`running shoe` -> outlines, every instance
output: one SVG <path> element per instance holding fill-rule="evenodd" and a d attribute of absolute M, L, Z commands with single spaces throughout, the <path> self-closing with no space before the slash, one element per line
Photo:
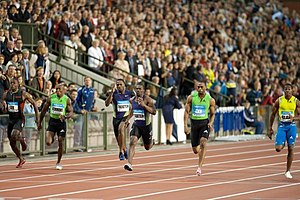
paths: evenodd
<path fill-rule="evenodd" d="M 23 136 L 20 141 L 20 143 L 22 147 L 22 151 L 25 151 L 27 148 L 26 140 Z"/>
<path fill-rule="evenodd" d="M 119 159 L 120 161 L 125 160 L 124 154 L 121 152 L 119 154 Z"/>
<path fill-rule="evenodd" d="M 284 174 L 286 178 L 291 179 L 293 178 L 290 172 L 291 171 L 286 171 L 288 172 L 284 172 L 286 173 Z"/>
<path fill-rule="evenodd" d="M 127 161 L 128 157 L 128 153 L 127 150 L 125 150 L 124 155 L 124 156 Z"/>
<path fill-rule="evenodd" d="M 26 161 L 27 160 L 23 159 L 22 160 L 21 159 L 16 167 L 17 168 L 22 168 L 23 164 L 24 165 Z"/>
<path fill-rule="evenodd" d="M 197 172 L 196 170 L 196 174 L 197 176 L 201 176 L 201 172 L 202 174 L 201 170 L 202 169 L 198 167 Z"/>
<path fill-rule="evenodd" d="M 124 165 L 124 169 L 129 171 L 133 171 L 132 165 L 129 163 L 128 163 Z"/>
<path fill-rule="evenodd" d="M 63 166 L 59 163 L 57 163 L 55 167 L 56 170 L 62 170 L 63 168 Z"/>

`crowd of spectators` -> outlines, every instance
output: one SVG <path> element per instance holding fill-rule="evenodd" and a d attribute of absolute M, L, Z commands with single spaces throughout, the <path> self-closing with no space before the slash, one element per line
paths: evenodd
<path fill-rule="evenodd" d="M 300 63 L 300 21 L 299 14 L 294 11 L 290 11 L 277 0 L 259 0 L 253 1 L 241 0 L 215 1 L 201 0 L 145 0 L 141 1 L 119 0 L 100 0 L 96 1 L 86 0 L 40 0 L 12 0 L 0 2 L 0 36 L 1 44 L 0 65 L 4 73 L 10 78 L 11 68 L 19 74 L 25 84 L 30 84 L 39 90 L 46 88 L 52 72 L 47 63 L 48 50 L 57 48 L 55 43 L 40 41 L 28 70 L 25 63 L 26 57 L 26 51 L 22 46 L 22 38 L 15 28 L 6 29 L 6 24 L 14 22 L 28 22 L 37 24 L 46 34 L 62 41 L 72 47 L 68 52 L 72 58 L 77 56 L 71 52 L 74 48 L 93 56 L 88 59 L 89 66 L 107 73 L 116 78 L 121 78 L 125 80 L 132 79 L 126 71 L 168 87 L 176 86 L 179 90 L 179 96 L 187 96 L 193 89 L 195 82 L 203 79 L 207 81 L 207 87 L 211 90 L 229 97 L 225 104 L 229 106 L 241 105 L 247 100 L 252 105 L 261 105 L 272 104 L 282 93 L 284 83 L 289 82 L 293 83 L 295 96 L 299 97 L 300 79 L 299 67 Z M 151 94 L 157 94 L 156 87 L 150 87 Z M 55 88 L 55 82 L 51 81 L 52 88 Z M 43 78 L 43 84 L 38 81 Z M 216 104 L 221 104 L 220 98 Z M 106 63 L 116 66 L 112 67 Z"/>

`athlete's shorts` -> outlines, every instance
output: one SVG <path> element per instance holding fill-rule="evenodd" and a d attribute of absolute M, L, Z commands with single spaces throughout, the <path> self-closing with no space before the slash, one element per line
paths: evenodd
<path fill-rule="evenodd" d="M 133 124 L 131 128 L 130 135 L 131 136 L 135 136 L 139 139 L 141 136 L 143 140 L 143 142 L 146 146 L 147 145 L 152 144 L 153 141 L 152 140 L 153 135 L 152 130 L 152 124 L 150 123 L 149 125 L 145 126 L 137 126 Z"/>
<path fill-rule="evenodd" d="M 195 147 L 199 145 L 200 143 L 200 139 L 203 137 L 207 139 L 209 138 L 209 133 L 208 122 L 210 121 L 206 120 L 191 120 L 191 141 L 192 147 Z"/>
<path fill-rule="evenodd" d="M 296 124 L 294 123 L 286 123 L 280 122 L 278 126 L 278 131 L 276 135 L 276 139 L 275 146 L 284 145 L 287 140 L 288 147 L 289 146 L 291 146 L 295 144 L 297 131 L 296 128 Z"/>
<path fill-rule="evenodd" d="M 63 122 L 59 119 L 55 119 L 50 117 L 49 124 L 47 130 L 48 131 L 52 132 L 58 136 L 65 137 L 66 135 L 66 123 L 64 120 Z"/>
<path fill-rule="evenodd" d="M 119 125 L 122 123 L 120 122 L 125 122 L 125 121 L 127 117 L 127 116 L 120 119 L 114 118 L 113 119 L 113 125 L 115 137 L 118 138 L 118 133 Z"/>
<path fill-rule="evenodd" d="M 22 132 L 24 125 L 25 124 L 23 119 L 20 119 L 16 120 L 10 120 L 8 124 L 7 131 L 7 135 L 9 139 L 11 138 L 11 134 L 13 130 L 13 129 L 20 130 L 18 131 Z"/>

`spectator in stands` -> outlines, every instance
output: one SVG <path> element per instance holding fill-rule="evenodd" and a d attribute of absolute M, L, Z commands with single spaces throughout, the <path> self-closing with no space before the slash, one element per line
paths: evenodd
<path fill-rule="evenodd" d="M 16 66 L 14 65 L 9 65 L 6 71 L 6 77 L 7 77 L 9 82 L 11 82 L 12 79 L 16 77 Z"/>
<path fill-rule="evenodd" d="M 114 78 L 123 79 L 128 75 L 126 74 L 130 73 L 129 64 L 127 60 L 125 60 L 126 52 L 120 51 L 119 53 L 118 51 L 118 56 L 116 62 L 115 60 L 115 65 L 114 69 L 113 69 L 116 75 L 118 75 L 118 77 L 114 76 L 116 77 Z"/>
<path fill-rule="evenodd" d="M 6 47 L 2 53 L 4 55 L 5 59 L 4 63 L 2 64 L 6 65 L 9 61 L 11 58 L 11 56 L 14 52 L 14 42 L 12 41 L 7 41 Z M 2 69 L 5 71 L 6 71 L 6 69 Z"/>
<path fill-rule="evenodd" d="M 81 116 L 78 116 L 77 120 L 78 122 L 78 126 L 75 130 L 74 137 L 81 138 L 79 146 L 83 145 L 82 144 L 83 139 L 82 135 L 83 137 L 82 131 L 83 133 L 83 123 L 84 125 L 83 115 L 87 115 L 89 111 L 90 112 L 91 112 L 93 107 L 95 93 L 94 95 L 94 89 L 92 86 L 92 81 L 91 77 L 87 76 L 84 79 L 84 86 L 80 87 L 78 90 L 76 101 L 78 105 L 78 109 L 76 112 L 81 114 Z M 87 116 L 90 117 L 90 115 Z"/>
<path fill-rule="evenodd" d="M 35 89 L 41 92 L 44 92 L 44 90 L 46 87 L 46 82 L 47 82 L 45 78 L 44 77 L 44 71 L 43 67 L 38 67 L 36 70 L 36 75 L 29 84 L 29 86 L 30 86 Z M 43 98 L 43 95 L 41 94 L 39 94 L 35 92 L 31 92 L 31 93 L 34 97 L 35 98 L 39 97 L 42 98 Z"/>
<path fill-rule="evenodd" d="M 261 106 L 262 105 L 273 105 L 273 100 L 271 94 L 270 96 L 270 91 L 271 87 L 267 85 L 265 85 L 263 89 L 262 98 Z"/>
<path fill-rule="evenodd" d="M 0 71 L 0 114 L 3 108 L 3 103 L 2 105 L 3 96 L 4 92 L 9 89 L 10 85 L 9 83 L 10 83 L 7 77 L 3 74 L 3 70 L 1 68 Z"/>
<path fill-rule="evenodd" d="M 24 70 L 22 72 L 23 79 L 26 85 L 28 85 L 30 80 L 32 80 L 30 79 L 36 75 L 36 70 L 34 66 L 34 65 L 31 64 L 29 60 L 29 56 L 30 56 L 29 50 L 25 49 L 21 52 L 23 53 L 23 58 L 21 62 L 21 66 L 22 65 L 24 66 Z"/>
<path fill-rule="evenodd" d="M 52 84 L 52 88 L 53 88 L 57 87 L 55 86 L 61 83 L 62 82 L 61 78 L 61 74 L 59 70 L 55 70 L 49 80 L 50 80 Z"/>
<path fill-rule="evenodd" d="M 246 101 L 244 104 L 244 117 L 245 125 L 249 127 L 254 127 L 255 129 L 255 134 L 263 134 L 264 128 L 264 123 L 260 121 L 258 121 L 254 114 L 250 109 L 250 105 L 251 105 L 249 101 Z"/>
<path fill-rule="evenodd" d="M 65 11 L 63 14 L 62 19 L 58 25 L 58 40 L 62 41 L 63 42 L 68 41 L 66 40 L 70 40 L 70 30 L 68 24 L 68 22 L 70 18 L 70 13 L 69 11 Z"/>
<path fill-rule="evenodd" d="M 257 81 L 255 81 L 253 89 L 248 93 L 247 92 L 247 97 L 246 97 L 248 101 L 249 101 L 251 106 L 255 106 L 256 104 L 256 106 L 261 104 L 262 100 L 261 84 L 260 83 L 258 79 Z"/>
<path fill-rule="evenodd" d="M 177 92 L 177 88 L 173 86 L 169 94 L 164 97 L 163 101 L 163 105 L 162 110 L 164 119 L 166 126 L 166 143 L 167 145 L 171 145 L 174 144 L 170 141 L 171 135 L 173 131 L 173 124 L 175 123 L 173 114 L 173 110 L 176 109 L 181 109 L 182 107 L 178 99 Z"/>
<path fill-rule="evenodd" d="M 194 84 L 193 82 L 189 82 L 194 79 L 194 74 L 197 69 L 198 65 L 198 61 L 196 59 L 192 59 L 191 62 L 191 64 L 186 68 L 185 73 L 185 78 L 189 80 L 184 80 L 182 86 L 182 92 L 181 90 L 180 94 L 185 96 L 187 95 L 190 95 L 193 90 Z"/>
<path fill-rule="evenodd" d="M 20 3 L 20 6 L 18 10 L 17 21 L 20 22 L 30 22 L 31 14 L 28 12 L 27 7 L 27 2 L 26 0 L 22 0 Z"/>
<path fill-rule="evenodd" d="M 229 77 L 229 79 L 226 84 L 227 90 L 227 94 L 229 97 L 230 98 L 228 103 L 227 106 L 236 106 L 236 99 L 237 95 L 236 90 L 237 85 L 236 82 L 236 77 L 234 73 L 232 72 L 230 72 Z"/>
<path fill-rule="evenodd" d="M 18 11 L 16 6 L 14 5 L 10 5 L 8 13 L 8 16 L 9 20 L 16 22 L 18 21 Z"/>
<path fill-rule="evenodd" d="M 11 54 L 11 58 L 10 59 L 6 65 L 6 67 L 7 69 L 9 65 L 13 65 L 17 68 L 19 68 L 18 57 L 17 53 L 15 52 Z"/>
<path fill-rule="evenodd" d="M 0 54 L 0 67 L 2 71 L 3 72 L 7 71 L 5 69 L 7 68 L 5 67 L 7 66 L 3 65 L 5 58 L 3 54 Z"/>
<path fill-rule="evenodd" d="M 100 40 L 96 39 L 92 41 L 92 45 L 88 50 L 88 66 L 95 69 L 100 70 L 103 64 L 103 62 L 104 58 L 102 53 L 99 47 L 99 41 Z"/>
<path fill-rule="evenodd" d="M 127 60 L 127 61 L 129 64 L 130 73 L 137 74 L 138 74 L 138 71 L 137 58 L 135 54 L 135 52 L 133 48 L 132 48 L 128 50 L 125 60 Z"/>
<path fill-rule="evenodd" d="M 44 88 L 44 93 L 48 95 L 49 96 L 56 92 L 55 88 L 52 88 L 52 83 L 49 79 L 46 83 L 45 90 Z"/>

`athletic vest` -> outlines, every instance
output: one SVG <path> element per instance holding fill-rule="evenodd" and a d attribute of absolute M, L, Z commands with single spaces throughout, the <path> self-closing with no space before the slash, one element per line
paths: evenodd
<path fill-rule="evenodd" d="M 294 116 L 295 111 L 296 107 L 296 104 L 297 98 L 293 96 L 288 100 L 283 96 L 282 96 L 280 97 L 279 98 L 279 108 L 278 112 L 279 116 L 279 121 L 284 122 L 291 122 L 290 115 Z"/>
<path fill-rule="evenodd" d="M 56 95 L 58 94 L 53 94 L 52 96 L 51 94 L 50 107 L 50 117 L 55 119 L 59 119 L 60 114 L 61 115 L 65 116 L 66 112 L 67 103 L 68 97 L 65 95 L 60 98 Z"/>
<path fill-rule="evenodd" d="M 127 90 L 126 89 L 124 94 L 121 94 L 117 91 L 114 92 L 113 97 L 113 106 L 114 110 L 113 117 L 120 119 L 127 116 L 129 114 L 130 106 L 131 91 Z"/>
<path fill-rule="evenodd" d="M 150 113 L 145 110 L 144 107 L 143 107 L 135 101 L 135 97 L 132 102 L 132 104 L 133 116 L 135 117 L 134 122 L 135 125 L 138 126 L 146 126 L 150 124 L 151 122 L 151 120 Z"/>
<path fill-rule="evenodd" d="M 210 104 L 211 96 L 207 94 L 205 94 L 204 98 L 201 100 L 197 92 L 192 95 L 192 106 L 191 119 L 196 120 L 203 120 L 208 119 L 208 115 Z"/>
<path fill-rule="evenodd" d="M 22 90 L 20 89 L 18 89 L 18 91 L 14 93 L 12 91 L 8 91 L 6 98 L 8 114 L 9 114 L 9 119 L 13 120 L 20 119 L 24 119 L 23 111 L 24 107 L 24 101 L 22 97 Z"/>

